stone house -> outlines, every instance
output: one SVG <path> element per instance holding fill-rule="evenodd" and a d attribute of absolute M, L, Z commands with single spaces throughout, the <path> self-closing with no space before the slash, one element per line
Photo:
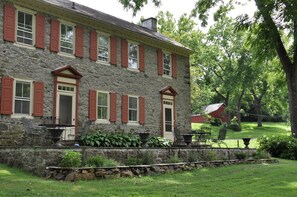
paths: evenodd
<path fill-rule="evenodd" d="M 133 24 L 85 6 L 66 0 L 0 0 L 0 72 L 1 82 L 0 92 L 1 96 L 0 109 L 0 145 L 26 145 L 25 135 L 32 134 L 44 137 L 38 126 L 46 121 L 58 124 L 73 125 L 65 130 L 63 134 L 63 140 L 74 140 L 81 134 L 91 129 L 99 129 L 110 132 L 121 131 L 149 131 L 155 135 L 174 139 L 174 128 L 178 128 L 182 132 L 188 132 L 191 128 L 189 55 L 191 50 L 157 32 L 156 27 L 156 20 L 152 18 L 146 20 L 140 25 Z M 40 141 L 32 143 L 37 146 Z"/>

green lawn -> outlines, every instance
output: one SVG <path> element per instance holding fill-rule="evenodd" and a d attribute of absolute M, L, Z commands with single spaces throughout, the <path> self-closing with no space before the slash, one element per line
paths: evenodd
<path fill-rule="evenodd" d="M 251 142 L 250 147 L 254 148 L 257 147 L 257 138 L 264 136 L 283 135 L 290 135 L 290 127 L 287 123 L 281 122 L 282 123 L 265 122 L 263 123 L 263 127 L 259 128 L 257 127 L 257 123 L 243 122 L 242 125 L 242 131 L 239 132 L 235 132 L 229 129 L 228 129 L 225 142 L 229 148 L 238 147 L 238 144 L 242 149 L 244 146 L 243 142 L 241 139 L 245 137 L 247 137 L 252 138 Z M 219 131 L 219 127 L 215 126 L 211 126 L 212 136 L 212 138 L 217 138 Z M 196 123 L 192 123 L 192 129 L 200 129 L 201 126 L 206 124 Z M 217 147 L 217 144 L 213 144 L 212 143 L 213 147 Z M 225 147 L 223 144 L 221 147 Z"/>
<path fill-rule="evenodd" d="M 269 164 L 241 165 L 206 169 L 183 172 L 138 178 L 125 178 L 105 180 L 85 181 L 81 181 L 72 183 L 66 182 L 51 181 L 35 177 L 14 168 L 10 168 L 4 165 L 0 164 L 0 196 L 53 196 L 57 197 L 62 196 L 119 196 L 123 197 L 128 196 L 156 196 L 160 197 L 167 196 L 171 196 L 181 197 L 190 196 L 241 197 L 239 196 L 284 197 L 295 197 L 297 193 L 297 161 L 280 160 L 280 164 Z"/>

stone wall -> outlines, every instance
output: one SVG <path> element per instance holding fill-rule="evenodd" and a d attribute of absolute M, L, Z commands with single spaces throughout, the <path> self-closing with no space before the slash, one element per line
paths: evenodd
<path fill-rule="evenodd" d="M 145 175 L 151 175 L 164 173 L 168 173 L 180 171 L 189 171 L 195 169 L 207 168 L 226 166 L 241 164 L 278 163 L 277 159 L 263 159 L 259 160 L 249 159 L 247 160 L 229 160 L 221 161 L 223 160 L 210 161 L 179 163 L 158 164 L 150 165 L 125 166 L 121 166 L 104 168 L 69 168 L 51 167 L 47 167 L 45 174 L 45 178 L 51 179 L 67 181 L 88 180 L 101 179 L 105 179 L 125 177 L 139 177 Z"/>
<path fill-rule="evenodd" d="M 221 160 L 226 160 L 235 159 L 235 153 L 244 152 L 250 155 L 256 150 L 254 149 L 214 149 L 176 148 L 159 149 L 153 148 L 148 149 L 138 148 L 97 148 L 81 147 L 72 149 L 70 148 L 54 148 L 50 147 L 46 148 L 42 147 L 30 147 L 26 148 L 0 148 L 0 162 L 11 166 L 18 167 L 37 175 L 44 176 L 45 170 L 47 166 L 58 166 L 63 155 L 69 150 L 74 150 L 83 154 L 83 162 L 91 156 L 100 155 L 117 161 L 122 164 L 129 158 L 140 158 L 144 156 L 144 154 L 151 154 L 153 157 L 156 163 L 166 163 L 170 161 L 169 158 L 175 156 L 186 162 L 190 160 L 193 161 L 201 161 L 218 159 Z"/>
<path fill-rule="evenodd" d="M 15 44 L 3 41 L 3 32 L 0 30 L 0 77 L 5 76 L 9 76 L 14 78 L 40 81 L 44 82 L 45 87 L 44 104 L 44 117 L 53 116 L 53 107 L 54 79 L 51 72 L 61 66 L 70 65 L 83 75 L 79 82 L 78 119 L 79 134 L 83 133 L 90 129 L 100 129 L 108 131 L 123 131 L 128 132 L 132 129 L 142 131 L 147 130 L 156 135 L 161 135 L 162 119 L 161 95 L 158 91 L 167 86 L 171 86 L 177 91 L 176 102 L 176 125 L 178 125 L 181 132 L 189 132 L 191 128 L 190 85 L 189 58 L 181 55 L 177 55 L 177 78 L 173 79 L 165 78 L 157 75 L 157 48 L 145 45 L 145 72 L 136 72 L 121 67 L 121 38 L 118 36 L 117 45 L 117 65 L 109 65 L 93 62 L 89 60 L 89 48 L 90 38 L 89 33 L 91 28 L 84 26 L 84 58 L 66 57 L 49 51 L 50 39 L 50 23 L 52 16 L 46 15 L 45 41 L 46 45 L 45 49 L 30 49 L 25 47 L 21 47 Z M 117 92 L 117 119 L 116 123 L 106 124 L 96 124 L 88 120 L 88 93 L 90 89 L 113 92 Z M 121 96 L 124 94 L 140 96 L 145 96 L 145 126 L 134 126 L 121 123 Z M 9 115 L 0 115 L 0 135 L 11 135 L 15 142 L 11 142 L 3 143 L 12 145 L 17 144 L 22 144 L 25 133 L 22 121 L 18 119 L 11 120 Z M 3 6 L 6 1 L 0 1 L 0 27 L 3 28 Z M 41 123 L 40 118 L 33 118 L 29 120 L 31 125 L 35 126 Z M 104 32 L 104 29 L 97 29 Z M 1 139 L 0 146 L 3 145 Z"/>

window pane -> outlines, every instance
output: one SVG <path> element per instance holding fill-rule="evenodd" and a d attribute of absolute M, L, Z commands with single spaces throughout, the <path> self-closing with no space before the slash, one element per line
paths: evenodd
<path fill-rule="evenodd" d="M 98 60 L 107 62 L 109 58 L 109 43 L 108 43 L 109 41 L 108 36 L 99 35 L 98 50 Z"/>
<path fill-rule="evenodd" d="M 137 121 L 137 110 L 129 110 L 129 121 Z"/>
<path fill-rule="evenodd" d="M 25 114 L 29 114 L 30 102 L 28 101 L 22 101 L 22 112 L 21 113 Z"/>
<path fill-rule="evenodd" d="M 15 108 L 14 112 L 17 113 L 21 113 L 21 101 L 17 100 L 15 100 Z"/>
<path fill-rule="evenodd" d="M 18 11 L 17 31 L 17 42 L 26 44 L 31 45 L 33 44 L 33 23 L 33 15 L 25 13 L 24 12 Z"/>
<path fill-rule="evenodd" d="M 138 51 L 136 50 L 138 50 L 138 46 L 134 44 L 129 43 L 128 48 L 128 64 L 129 68 L 137 69 L 138 67 L 138 54 L 137 56 Z"/>
<path fill-rule="evenodd" d="M 16 82 L 16 91 L 15 95 L 18 97 L 22 97 L 22 83 L 20 83 Z"/>
<path fill-rule="evenodd" d="M 60 46 L 60 50 L 63 52 L 72 54 L 73 52 L 73 28 L 74 27 L 70 26 L 64 24 L 61 24 L 61 35 Z"/>
<path fill-rule="evenodd" d="M 98 93 L 98 105 L 108 106 L 107 105 L 107 94 L 105 93 Z"/>
<path fill-rule="evenodd" d="M 108 109 L 107 107 L 98 107 L 98 119 L 107 119 Z"/>
<path fill-rule="evenodd" d="M 28 83 L 24 83 L 23 86 L 23 97 L 31 98 L 30 97 L 30 84 Z"/>
<path fill-rule="evenodd" d="M 129 97 L 129 108 L 136 109 L 137 109 L 137 98 L 133 97 Z"/>

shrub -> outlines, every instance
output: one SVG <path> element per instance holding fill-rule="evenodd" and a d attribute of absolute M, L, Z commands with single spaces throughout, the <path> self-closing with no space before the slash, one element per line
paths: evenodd
<path fill-rule="evenodd" d="M 210 120 L 210 124 L 213 126 L 218 126 L 222 125 L 222 123 L 220 119 L 218 118 L 214 118 Z"/>
<path fill-rule="evenodd" d="M 141 164 L 144 165 L 149 165 L 155 163 L 155 161 L 154 156 L 152 152 L 145 152 L 142 156 L 142 160 Z"/>
<path fill-rule="evenodd" d="M 270 154 L 265 151 L 261 150 L 257 150 L 256 153 L 253 153 L 252 156 L 254 159 L 270 159 L 271 155 L 270 157 Z"/>
<path fill-rule="evenodd" d="M 297 160 L 297 139 L 294 138 L 290 136 L 274 136 L 269 138 L 267 137 L 262 137 L 258 139 L 259 145 L 259 150 L 263 150 L 266 151 L 271 154 L 272 157 L 277 157 L 285 159 L 288 159 Z"/>
<path fill-rule="evenodd" d="M 95 133 L 91 133 L 80 137 L 79 142 L 84 145 L 87 146 L 110 147 L 138 147 L 140 144 L 140 140 L 138 136 L 137 135 L 122 133 L 103 133 L 99 131 Z"/>
<path fill-rule="evenodd" d="M 217 159 L 217 155 L 216 152 L 212 151 L 208 151 L 206 152 L 202 152 L 201 157 L 200 155 L 200 160 L 203 161 L 210 161 L 215 160 Z"/>
<path fill-rule="evenodd" d="M 242 160 L 246 158 L 247 158 L 247 154 L 243 152 L 239 152 L 234 154 L 236 159 Z"/>
<path fill-rule="evenodd" d="M 135 157 L 130 157 L 125 161 L 125 165 L 129 166 L 132 165 L 141 165 L 142 163 L 142 159 Z"/>
<path fill-rule="evenodd" d="M 67 151 L 63 157 L 62 157 L 60 165 L 63 167 L 81 167 L 82 165 L 82 154 L 78 152 L 74 151 Z"/>
<path fill-rule="evenodd" d="M 170 156 L 168 160 L 168 163 L 179 163 L 183 161 L 177 156 L 175 154 L 174 156 Z"/>
<path fill-rule="evenodd" d="M 150 137 L 147 144 L 148 144 L 149 147 L 170 147 L 172 146 L 172 142 L 169 140 L 165 138 L 161 137 L 157 137 L 153 136 L 154 137 Z"/>
<path fill-rule="evenodd" d="M 117 166 L 118 164 L 115 160 L 111 159 L 108 159 L 102 156 L 91 156 L 93 157 L 89 157 L 86 161 L 86 166 L 91 167 L 108 167 Z"/>
<path fill-rule="evenodd" d="M 234 131 L 241 131 L 241 129 L 238 123 L 230 123 L 232 124 L 228 125 L 228 129 L 230 129 Z"/>

